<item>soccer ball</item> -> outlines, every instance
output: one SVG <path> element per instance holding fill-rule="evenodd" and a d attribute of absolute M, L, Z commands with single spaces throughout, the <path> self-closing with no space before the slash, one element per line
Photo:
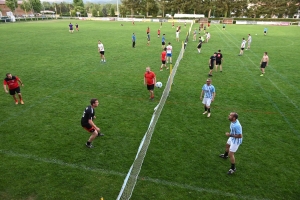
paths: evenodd
<path fill-rule="evenodd" d="M 255 35 L 257 35 L 256 33 Z"/>
<path fill-rule="evenodd" d="M 156 86 L 157 88 L 161 88 L 162 87 L 162 83 L 160 82 L 156 82 Z"/>

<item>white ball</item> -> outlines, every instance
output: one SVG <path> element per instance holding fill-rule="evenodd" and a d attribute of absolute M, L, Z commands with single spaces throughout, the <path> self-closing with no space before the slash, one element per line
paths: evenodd
<path fill-rule="evenodd" d="M 256 33 L 255 35 L 257 35 Z"/>
<path fill-rule="evenodd" d="M 157 88 L 161 88 L 162 87 L 162 83 L 160 82 L 156 82 L 156 86 Z"/>

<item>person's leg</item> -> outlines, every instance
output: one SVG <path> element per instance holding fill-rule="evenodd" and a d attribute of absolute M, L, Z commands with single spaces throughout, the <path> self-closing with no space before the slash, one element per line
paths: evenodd
<path fill-rule="evenodd" d="M 218 69 L 217 71 L 218 68 L 218 65 L 215 66 L 215 70 L 217 73 Z"/>
<path fill-rule="evenodd" d="M 91 132 L 91 135 L 88 140 L 86 144 L 87 147 L 92 148 L 93 146 L 91 144 L 94 139 L 98 136 L 98 133 L 95 129 L 94 132 Z"/>
<path fill-rule="evenodd" d="M 24 104 L 22 97 L 22 94 L 20 93 L 18 93 L 18 97 L 19 97 L 21 105 L 22 104 Z"/>
<path fill-rule="evenodd" d="M 220 72 L 222 72 L 222 64 L 220 64 Z"/>
<path fill-rule="evenodd" d="M 153 99 L 154 97 L 154 90 L 149 90 L 150 92 L 150 99 Z"/>
<path fill-rule="evenodd" d="M 12 96 L 15 102 L 15 104 L 18 104 L 18 101 L 15 94 L 12 95 Z"/>

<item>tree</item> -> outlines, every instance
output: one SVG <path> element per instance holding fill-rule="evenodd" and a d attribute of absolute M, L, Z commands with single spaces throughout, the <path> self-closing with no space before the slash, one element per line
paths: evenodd
<path fill-rule="evenodd" d="M 102 13 L 104 17 L 107 17 L 107 9 L 105 7 L 102 9 Z"/>
<path fill-rule="evenodd" d="M 27 15 L 27 11 L 31 10 L 31 5 L 29 1 L 30 0 L 23 0 L 22 4 L 20 6 L 22 10 L 24 10 L 26 15 Z"/>
<path fill-rule="evenodd" d="M 84 5 L 83 0 L 73 0 L 73 3 L 75 7 L 78 6 L 83 7 L 84 9 Z"/>
<path fill-rule="evenodd" d="M 92 10 L 92 16 L 95 17 L 98 15 L 97 11 L 94 7 Z"/>
<path fill-rule="evenodd" d="M 34 12 L 39 13 L 40 12 L 42 7 L 41 2 L 40 0 L 29 0 L 29 1 Z"/>
<path fill-rule="evenodd" d="M 114 8 L 111 8 L 110 12 L 111 10 L 110 15 L 112 17 L 116 16 L 115 15 L 115 11 Z"/>
<path fill-rule="evenodd" d="M 5 3 L 8 8 L 10 8 L 10 9 L 13 13 L 18 6 L 17 1 L 17 0 L 6 0 Z"/>

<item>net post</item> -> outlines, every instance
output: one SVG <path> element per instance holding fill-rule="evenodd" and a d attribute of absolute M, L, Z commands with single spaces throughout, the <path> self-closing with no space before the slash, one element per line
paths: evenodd
<path fill-rule="evenodd" d="M 172 62 L 170 65 L 170 83 L 171 81 L 170 88 L 170 92 L 171 90 L 171 89 L 173 82 L 171 74 L 172 74 Z"/>

